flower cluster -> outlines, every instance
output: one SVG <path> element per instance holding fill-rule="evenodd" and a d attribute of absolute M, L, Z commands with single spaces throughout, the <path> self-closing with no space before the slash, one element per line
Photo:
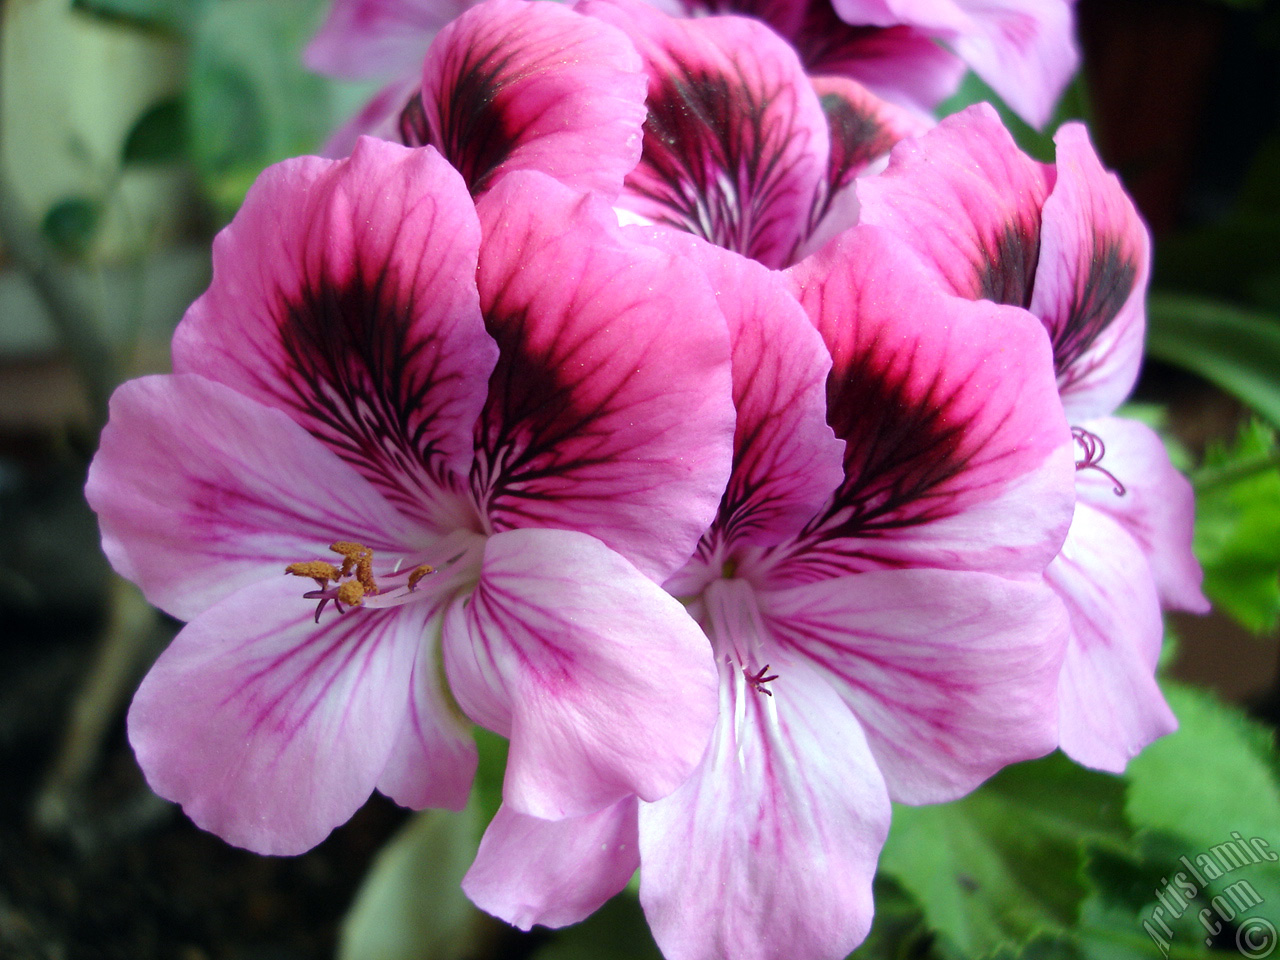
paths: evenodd
<path fill-rule="evenodd" d="M 129 737 L 151 785 L 203 827 L 256 852 L 293 854 L 317 843 L 377 789 L 408 807 L 462 807 L 476 766 L 473 723 L 510 739 L 502 802 L 463 885 L 477 905 L 521 927 L 580 921 L 640 872 L 640 897 L 659 945 L 671 960 L 836 960 L 859 942 L 872 922 L 871 884 L 893 802 L 934 803 L 961 797 L 1004 766 L 1061 748 L 1083 764 L 1113 771 L 1174 724 L 1154 679 L 1162 607 L 1205 608 L 1190 547 L 1191 493 L 1148 427 L 1111 415 L 1132 387 L 1141 353 L 1149 242 L 1136 211 L 1075 124 L 1061 129 L 1056 166 L 1023 156 L 990 109 L 977 106 L 933 127 L 924 117 L 956 55 L 1023 89 L 1037 118 L 1071 67 L 1067 0 L 688 3 L 677 17 L 636 0 L 488 0 L 478 5 L 357 0 L 338 4 L 312 55 L 350 66 L 387 45 L 417 61 L 416 79 L 342 159 L 298 158 L 266 170 L 215 245 L 213 284 L 185 315 L 173 342 L 174 372 L 121 387 L 87 486 L 111 562 L 186 626 L 143 681 L 129 715 Z M 914 73 L 895 58 L 913 53 L 937 68 Z"/>

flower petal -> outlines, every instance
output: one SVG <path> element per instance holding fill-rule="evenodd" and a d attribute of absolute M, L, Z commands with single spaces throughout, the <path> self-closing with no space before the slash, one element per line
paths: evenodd
<path fill-rule="evenodd" d="M 972 27 L 950 40 L 952 47 L 979 76 L 1021 117 L 1034 127 L 1042 127 L 1050 120 L 1061 93 L 1078 68 L 1080 59 L 1074 36 L 1073 0 L 957 0 L 971 19 Z"/>
<path fill-rule="evenodd" d="M 222 601 L 182 630 L 143 680 L 128 715 L 129 739 L 150 785 L 161 796 L 179 803 L 195 823 L 234 844 L 260 853 L 293 854 L 308 850 L 353 814 L 369 796 L 384 767 L 405 708 L 404 688 L 424 626 L 425 606 L 412 605 L 387 611 L 357 610 L 313 622 L 313 604 L 301 598 L 296 579 L 284 576 L 248 587 Z"/>
<path fill-rule="evenodd" d="M 715 674 L 706 637 L 680 604 L 621 557 L 590 536 L 566 531 L 514 530 L 492 536 L 486 546 L 480 581 L 470 599 L 453 605 L 445 625 L 445 666 L 459 704 L 477 722 L 511 739 L 503 798 L 514 811 L 549 820 L 594 812 L 631 794 L 654 800 L 676 788 L 699 761 L 715 716 Z"/>
<path fill-rule="evenodd" d="M 958 296 L 1026 307 L 1030 303 L 1040 241 L 1041 208 L 1053 182 L 1053 168 L 1035 162 L 1022 153 L 989 105 L 979 104 L 949 117 L 921 138 L 900 142 L 893 150 L 888 168 L 882 175 L 857 182 L 861 223 L 885 226 L 906 243 L 946 288 Z"/>
<path fill-rule="evenodd" d="M 980 569 L 1017 576 L 1038 575 L 1056 552 L 1069 524 L 1075 494 L 1071 441 L 1053 380 L 1048 341 L 1037 321 L 1024 311 L 945 296 L 921 274 L 909 254 L 876 229 L 859 226 L 788 272 L 794 288 L 835 358 L 828 388 L 828 420 L 845 446 L 845 479 L 826 512 L 811 525 L 811 545 L 796 558 L 797 577 L 828 576 L 876 566 L 924 565 L 956 569 Z"/>
<path fill-rule="evenodd" d="M 215 239 L 213 285 L 188 311 L 174 338 L 174 369 L 214 378 L 265 404 L 282 409 L 356 467 L 406 513 L 431 518 L 429 504 L 454 471 L 465 475 L 471 460 L 471 430 L 483 402 L 497 348 L 484 331 L 473 280 L 480 234 L 473 205 L 455 171 L 433 150 L 412 150 L 366 137 L 346 161 L 299 158 L 272 167 L 258 179 L 233 223 Z"/>
<path fill-rule="evenodd" d="M 1172 466 L 1160 436 L 1142 423 L 1121 418 L 1099 418 L 1078 425 L 1103 441 L 1106 449 L 1100 464 L 1111 476 L 1087 468 L 1076 472 L 1078 500 L 1114 519 L 1136 543 L 1149 563 L 1163 607 L 1207 614 L 1210 605 L 1200 589 L 1203 574 L 1192 550 L 1194 499 L 1190 482 Z M 1112 476 L 1122 484 L 1124 493 L 1117 496 Z"/>
<path fill-rule="evenodd" d="M 727 332 L 709 287 L 694 267 L 623 234 L 611 210 L 596 198 L 581 198 L 543 175 L 517 171 L 507 177 L 478 204 L 486 235 L 479 277 L 485 320 L 502 349 L 478 432 L 479 464 L 473 483 L 494 528 L 543 527 L 584 531 L 602 540 L 655 579 L 662 580 L 687 560 L 716 511 L 731 465 L 734 423 Z"/>
<path fill-rule="evenodd" d="M 462 882 L 463 891 L 481 909 L 521 929 L 528 930 L 535 924 L 556 928 L 581 921 L 622 890 L 640 865 L 637 832 L 637 800 L 631 796 L 592 814 L 550 822 L 514 812 L 503 804 L 485 832 L 474 862 Z"/>
<path fill-rule="evenodd" d="M 736 17 L 674 19 L 639 3 L 588 1 L 580 8 L 622 28 L 638 46 L 649 73 L 648 106 L 642 161 L 628 177 L 620 205 L 654 222 L 685 230 L 772 267 L 784 266 L 807 232 L 810 208 L 825 174 L 829 146 L 826 120 L 795 52 L 763 23 Z"/>
<path fill-rule="evenodd" d="M 350 79 L 383 78 L 402 68 L 419 66 L 433 34 L 471 5 L 472 0 L 334 0 L 324 23 L 304 52 L 304 62 L 314 71 Z"/>
<path fill-rule="evenodd" d="M 431 807 L 459 810 L 466 806 L 478 761 L 478 754 L 469 723 L 459 712 L 446 686 L 440 665 L 442 617 L 436 615 L 431 617 L 419 643 L 409 679 L 407 709 L 384 769 L 377 783 L 378 790 L 400 804 L 415 809 Z"/>
<path fill-rule="evenodd" d="M 719 540 L 770 546 L 798 533 L 842 481 L 842 445 L 826 422 L 826 379 L 832 363 L 823 341 L 778 274 L 753 261 L 683 233 L 653 230 L 653 242 L 697 265 L 706 273 L 727 322 L 731 344 L 734 406 L 737 412 L 733 470 L 712 530 Z"/>
<path fill-rule="evenodd" d="M 1145 323 L 1145 296 L 1150 260 L 1150 246 L 1146 230 L 1116 176 L 1103 169 L 1089 142 L 1086 128 L 1075 123 L 1064 125 L 1057 134 L 1057 181 L 1043 208 L 1040 253 L 1030 311 L 1044 321 L 1052 339 L 1060 389 L 1067 414 L 1072 421 L 1110 413 L 1126 398 L 1136 379 L 1141 362 Z"/>
<path fill-rule="evenodd" d="M 1057 684 L 1068 632 L 1063 606 L 1043 583 L 956 571 L 892 570 L 829 579 L 764 595 L 762 606 L 777 640 L 820 667 L 858 717 L 894 800 L 914 804 L 946 801 L 962 796 L 1005 765 L 1047 754 L 1057 745 Z"/>
<path fill-rule="evenodd" d="M 187 621 L 248 584 L 281 577 L 286 564 L 322 558 L 335 540 L 356 540 L 374 550 L 397 555 L 422 541 L 423 533 L 399 515 L 363 477 L 285 415 L 213 381 L 191 375 L 143 377 L 120 386 L 111 400 L 111 415 L 89 474 L 85 495 L 99 516 L 104 550 L 119 573 L 138 584 L 151 603 Z M 291 578 L 299 597 L 310 582 Z"/>
<path fill-rule="evenodd" d="M 639 158 L 646 81 L 635 49 L 617 29 L 556 4 L 506 0 L 487 0 L 443 29 L 429 51 L 424 67 L 422 101 L 433 144 L 461 171 L 472 193 L 478 195 L 512 169 L 540 170 L 574 187 L 616 197 L 624 177 Z"/>
<path fill-rule="evenodd" d="M 640 809 L 641 900 L 657 943 L 668 960 L 794 960 L 840 960 L 866 935 L 872 918 L 871 879 L 888 829 L 890 812 L 884 785 L 857 722 L 827 684 L 802 662 L 780 665 L 771 697 L 749 688 L 736 668 L 724 666 L 719 723 L 702 766 L 674 795 Z"/>
<path fill-rule="evenodd" d="M 1046 580 L 1064 601 L 1070 614 L 1072 635 L 1059 684 L 1062 749 L 1079 764 L 1117 773 L 1151 741 L 1176 729 L 1177 724 L 1156 682 L 1155 671 L 1163 634 L 1159 605 L 1148 565 L 1137 545 L 1114 520 L 1081 502 L 1062 552 L 1046 571 Z"/>

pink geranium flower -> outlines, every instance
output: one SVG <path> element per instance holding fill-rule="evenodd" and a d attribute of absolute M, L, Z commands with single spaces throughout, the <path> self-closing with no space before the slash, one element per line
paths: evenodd
<path fill-rule="evenodd" d="M 1140 366 L 1145 320 L 1144 298 L 1149 269 L 1148 234 L 1116 178 L 1101 167 L 1081 124 L 1067 124 L 1057 133 L 1057 166 L 1041 165 L 1020 152 L 990 107 L 980 105 L 948 119 L 924 137 L 897 146 L 886 173 L 858 184 L 863 220 L 889 229 L 910 248 L 943 288 L 958 296 L 1021 306 L 1039 318 L 1050 336 L 1061 400 L 1077 437 L 1077 506 L 1069 537 L 1046 577 L 1071 610 L 1072 634 L 1060 685 L 1063 749 L 1080 763 L 1117 772 L 1148 743 L 1177 726 L 1153 677 L 1163 635 L 1159 606 L 1202 612 L 1209 607 L 1199 588 L 1201 573 L 1191 551 L 1193 505 L 1190 484 L 1172 467 L 1160 439 L 1143 424 L 1110 415 L 1130 392 Z"/>
<path fill-rule="evenodd" d="M 1061 544 L 1072 510 L 1071 438 L 1057 399 L 1046 337 L 1030 317 L 1010 308 L 943 297 L 902 251 L 870 228 L 856 228 L 789 272 L 789 283 L 748 260 L 672 232 L 653 240 L 704 265 L 730 324 L 737 423 L 733 474 L 715 522 L 693 559 L 665 585 L 697 616 L 715 653 L 720 682 L 720 720 L 700 767 L 678 791 L 654 804 L 629 798 L 587 817 L 551 823 L 502 807 L 486 834 L 463 888 L 481 907 L 520 926 L 573 923 L 620 889 L 639 866 L 641 899 L 659 947 L 672 960 L 839 960 L 866 935 L 872 915 L 871 880 L 889 822 L 889 800 L 921 804 L 960 797 L 1005 764 L 1047 753 L 1057 742 L 1056 688 L 1066 634 L 1066 612 L 1040 575 Z"/>
<path fill-rule="evenodd" d="M 134 381 L 119 389 L 87 487 L 111 562 L 159 607 L 189 622 L 147 675 L 129 713 L 129 736 L 150 784 L 207 829 L 258 852 L 295 853 L 316 844 L 377 788 L 407 806 L 463 806 L 476 762 L 468 719 L 511 738 L 504 799 L 515 811 L 546 818 L 585 815 L 634 794 L 656 801 L 680 784 L 699 760 L 715 718 L 715 672 L 701 629 L 658 584 L 685 563 L 715 512 L 729 472 L 733 423 L 725 324 L 702 277 L 679 259 L 625 239 L 607 208 L 533 172 L 509 173 L 475 207 L 459 174 L 436 153 L 365 139 L 344 162 L 301 157 L 267 170 L 214 246 L 214 281 L 185 317 L 174 340 L 174 374 Z"/>

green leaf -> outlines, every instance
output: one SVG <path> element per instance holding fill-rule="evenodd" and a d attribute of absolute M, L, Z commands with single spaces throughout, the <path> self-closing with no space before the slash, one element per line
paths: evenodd
<path fill-rule="evenodd" d="M 58 201 L 47 212 L 42 223 L 42 230 L 45 236 L 55 248 L 66 257 L 74 259 L 83 256 L 91 245 L 102 220 L 103 208 L 101 202 L 93 198 L 84 196 L 71 196 Z"/>
<path fill-rule="evenodd" d="M 155 104 L 140 116 L 127 136 L 122 152 L 122 164 L 149 165 L 173 163 L 182 159 L 185 151 L 186 137 L 186 106 L 181 98 L 171 98 Z"/>
<path fill-rule="evenodd" d="M 584 922 L 556 932 L 553 941 L 534 953 L 533 960 L 662 960 L 662 956 L 654 942 L 643 913 L 635 896 L 625 892 L 613 898 Z"/>
<path fill-rule="evenodd" d="M 1202 855 L 1222 864 L 1222 845 L 1258 837 L 1280 850 L 1280 788 L 1276 780 L 1276 753 L 1272 734 L 1233 708 L 1222 705 L 1208 693 L 1169 683 L 1164 691 L 1180 723 L 1179 731 L 1153 743 L 1131 762 L 1124 778 L 1128 781 L 1126 812 L 1134 826 L 1171 834 L 1185 843 L 1176 856 L 1169 852 L 1164 871 L 1184 870 L 1178 859 L 1184 855 L 1195 864 Z M 1247 879 L 1268 903 L 1280 905 L 1280 864 L 1266 860 L 1229 871 L 1210 888 L 1216 890 L 1239 879 Z"/>
<path fill-rule="evenodd" d="M 1280 425 L 1280 318 L 1239 308 L 1213 300 L 1166 293 L 1152 293 L 1148 305 L 1149 324 L 1147 350 L 1156 358 L 1182 367 L 1200 375 L 1242 400 L 1275 425 Z"/>
<path fill-rule="evenodd" d="M 875 877 L 874 884 L 875 915 L 870 933 L 865 941 L 849 956 L 849 960 L 935 960 L 943 960 L 943 956 L 935 947 L 935 938 L 928 928 L 923 911 L 918 902 L 895 880 L 882 872 Z"/>
<path fill-rule="evenodd" d="M 474 804 L 460 813 L 435 809 L 414 815 L 396 836 L 379 852 L 342 926 L 337 960 L 459 960 L 474 954 L 476 941 L 485 925 L 484 915 L 463 895 L 460 884 L 475 855 L 480 827 Z"/>
<path fill-rule="evenodd" d="M 1123 848 L 1131 835 L 1123 814 L 1122 784 L 1118 779 L 1079 768 L 1059 753 L 1041 760 L 1008 768 L 971 795 L 950 804 L 932 807 L 895 807 L 892 830 L 881 859 L 881 869 L 896 878 L 920 903 L 930 926 L 966 955 L 983 956 L 1003 945 L 1022 945 L 1038 933 L 1069 930 L 1087 890 L 1082 880 L 1083 842 Z"/>
<path fill-rule="evenodd" d="M 1194 474 L 1197 490 L 1194 550 L 1205 572 L 1204 591 L 1214 603 L 1247 628 L 1260 634 L 1274 630 L 1280 622 L 1280 470 L 1275 467 L 1278 451 L 1274 430 L 1256 421 L 1244 426 L 1233 444 L 1210 446 L 1203 467 Z"/>

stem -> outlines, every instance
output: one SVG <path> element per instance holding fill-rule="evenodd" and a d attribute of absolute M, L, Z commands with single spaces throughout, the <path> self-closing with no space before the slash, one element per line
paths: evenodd
<path fill-rule="evenodd" d="M 1214 488 L 1228 485 L 1253 476 L 1280 465 L 1280 447 L 1261 454 L 1220 466 L 1212 467 L 1202 467 L 1192 475 L 1192 484 L 1198 494 Z"/>

